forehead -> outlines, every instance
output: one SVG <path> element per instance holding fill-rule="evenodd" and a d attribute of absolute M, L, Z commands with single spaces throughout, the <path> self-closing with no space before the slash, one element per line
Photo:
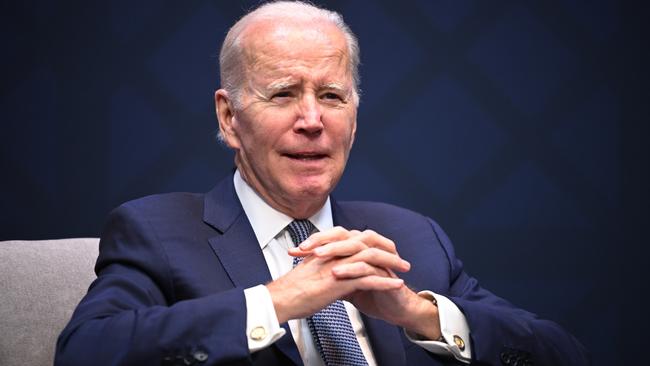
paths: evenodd
<path fill-rule="evenodd" d="M 347 44 L 344 34 L 333 24 L 325 21 L 317 21 L 313 22 L 298 20 L 280 21 L 276 20 L 260 20 L 248 26 L 242 38 L 243 43 L 242 47 L 247 70 L 255 78 L 263 77 L 267 78 L 282 77 L 292 74 L 306 74 L 310 76 L 315 76 L 320 73 L 321 77 L 342 78 L 350 76 L 348 51 Z"/>

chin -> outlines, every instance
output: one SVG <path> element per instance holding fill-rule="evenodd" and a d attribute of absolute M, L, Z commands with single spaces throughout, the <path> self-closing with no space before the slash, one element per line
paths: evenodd
<path fill-rule="evenodd" d="M 319 177 L 315 179 L 302 179 L 294 185 L 294 189 L 292 189 L 301 200 L 314 200 L 321 197 L 323 198 L 327 197 L 333 188 L 330 180 Z"/>

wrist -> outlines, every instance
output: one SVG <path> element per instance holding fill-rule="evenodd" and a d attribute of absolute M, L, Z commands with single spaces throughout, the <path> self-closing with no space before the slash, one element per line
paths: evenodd
<path fill-rule="evenodd" d="M 295 312 L 297 305 L 291 300 L 300 297 L 295 291 L 296 288 L 284 286 L 282 279 L 278 279 L 266 285 L 270 295 L 276 314 L 279 323 L 283 323 L 291 319 L 294 319 L 299 317 Z"/>
<path fill-rule="evenodd" d="M 417 294 L 414 300 L 413 310 L 409 314 L 407 322 L 403 327 L 409 332 L 418 336 L 421 340 L 444 341 L 441 333 L 438 309 L 436 299 L 426 293 L 420 293 L 422 294 Z"/>

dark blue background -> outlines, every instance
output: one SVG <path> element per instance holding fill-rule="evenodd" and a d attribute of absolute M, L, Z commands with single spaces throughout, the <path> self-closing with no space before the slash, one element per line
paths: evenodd
<path fill-rule="evenodd" d="M 408 207 L 437 219 L 448 232 L 468 270 L 488 288 L 519 305 L 553 319 L 572 331 L 592 352 L 596 365 L 633 364 L 644 353 L 647 312 L 642 301 L 647 271 L 648 174 L 648 114 L 646 13 L 632 2 L 606 1 L 467 1 L 388 0 L 382 1 L 320 1 L 341 13 L 359 37 L 362 49 L 362 98 L 357 139 L 347 171 L 337 191 L 339 198 L 380 200 Z M 205 191 L 232 169 L 232 154 L 216 142 L 213 92 L 219 85 L 216 55 L 228 27 L 257 1 L 94 1 L 82 2 L 18 1 L 2 3 L 2 87 L 0 97 L 2 124 L 0 239 L 40 239 L 99 235 L 105 214 L 119 203 L 142 195 L 170 191 Z"/>

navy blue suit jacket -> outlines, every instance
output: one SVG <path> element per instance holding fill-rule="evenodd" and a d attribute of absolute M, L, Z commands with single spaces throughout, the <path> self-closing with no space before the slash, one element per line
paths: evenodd
<path fill-rule="evenodd" d="M 247 348 L 245 289 L 272 280 L 251 226 L 236 195 L 231 175 L 206 194 L 175 193 L 147 197 L 124 204 L 111 213 L 100 242 L 100 253 L 95 269 L 98 276 L 76 309 L 71 320 L 58 339 L 55 365 L 129 365 L 188 364 L 279 365 L 302 364 L 290 333 L 271 346 L 251 355 Z M 513 306 L 480 287 L 476 281 L 465 273 L 448 238 L 435 222 L 417 213 L 385 204 L 365 202 L 337 202 L 332 200 L 334 224 L 350 229 L 372 229 L 395 241 L 400 255 L 412 264 L 412 269 L 401 277 L 415 290 L 427 289 L 449 297 L 464 313 L 469 323 L 475 364 L 513 364 L 518 359 L 533 359 L 535 365 L 582 365 L 588 363 L 583 347 L 559 326 Z M 364 316 L 363 320 L 379 365 L 433 365 L 456 364 L 454 360 L 433 355 L 407 340 L 399 327 Z"/>

